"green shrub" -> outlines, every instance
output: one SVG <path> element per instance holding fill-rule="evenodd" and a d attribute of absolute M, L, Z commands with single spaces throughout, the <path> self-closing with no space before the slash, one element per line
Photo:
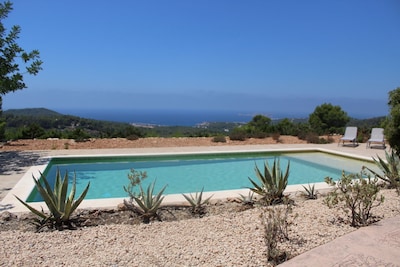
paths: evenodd
<path fill-rule="evenodd" d="M 212 142 L 217 142 L 224 143 L 228 142 L 226 141 L 226 137 L 222 135 L 217 135 L 219 136 L 216 136 L 212 138 Z"/>
<path fill-rule="evenodd" d="M 320 143 L 320 139 L 318 134 L 310 132 L 306 134 L 305 139 L 308 142 L 306 143 L 318 144 Z"/>
<path fill-rule="evenodd" d="M 379 206 L 384 200 L 383 194 L 378 198 L 378 193 L 380 188 L 378 184 L 378 179 L 364 178 L 361 173 L 355 174 L 350 174 L 346 175 L 343 171 L 342 176 L 338 182 L 333 181 L 333 179 L 329 177 L 324 178 L 327 183 L 335 188 L 329 193 L 324 201 L 329 207 L 331 207 L 339 205 L 346 213 L 350 213 L 351 222 L 351 226 L 355 227 L 368 225 L 373 217 L 371 213 L 372 208 Z"/>
<path fill-rule="evenodd" d="M 268 133 L 259 131 L 258 131 L 248 134 L 250 137 L 260 139 L 264 139 L 268 137 L 269 135 Z"/>
<path fill-rule="evenodd" d="M 76 128 L 71 134 L 70 132 L 68 137 L 69 139 L 73 139 L 77 142 L 85 142 L 89 140 L 90 136 L 84 129 L 80 128 Z"/>
<path fill-rule="evenodd" d="M 135 134 L 132 134 L 128 136 L 127 135 L 126 139 L 132 141 L 140 139 L 138 138 L 140 137 Z"/>
<path fill-rule="evenodd" d="M 398 194 L 400 194 L 400 159 L 398 155 L 392 150 L 391 154 L 390 154 L 386 151 L 385 150 L 386 162 L 378 156 L 378 159 L 373 158 L 376 165 L 382 172 L 384 174 L 380 174 L 365 166 L 363 166 L 363 169 L 367 169 L 369 171 L 374 175 L 387 183 L 389 188 L 395 188 Z"/>
<path fill-rule="evenodd" d="M 236 129 L 234 129 L 230 134 L 229 136 L 230 140 L 239 141 L 245 141 L 247 139 L 247 135 L 245 131 Z"/>
<path fill-rule="evenodd" d="M 255 193 L 262 196 L 262 200 L 263 200 L 269 205 L 280 203 L 282 203 L 284 196 L 284 191 L 288 183 L 289 171 L 290 165 L 289 161 L 284 175 L 280 167 L 280 159 L 274 159 L 272 168 L 269 166 L 267 160 L 264 164 L 264 174 L 260 171 L 257 165 L 255 167 L 256 176 L 261 184 L 259 184 L 252 180 L 250 177 L 248 178 L 254 187 L 249 189 Z"/>
<path fill-rule="evenodd" d="M 207 205 L 212 197 L 213 196 L 208 197 L 207 199 L 203 200 L 203 194 L 204 186 L 201 191 L 193 196 L 192 194 L 188 195 L 182 194 L 186 200 L 187 200 L 191 207 L 193 215 L 194 214 L 203 215 L 205 212 L 205 205 Z"/>
<path fill-rule="evenodd" d="M 123 187 L 124 191 L 127 192 L 131 200 L 132 200 L 139 195 L 138 194 L 135 190 L 136 187 L 141 184 L 143 180 L 147 178 L 147 172 L 143 171 L 138 171 L 133 168 L 131 168 L 130 171 L 131 172 L 127 175 L 130 182 L 128 185 Z"/>
<path fill-rule="evenodd" d="M 44 185 L 38 180 L 33 177 L 37 189 L 47 206 L 51 214 L 47 214 L 34 208 L 16 196 L 17 199 L 33 213 L 41 218 L 39 229 L 49 223 L 50 228 L 55 227 L 59 230 L 62 230 L 64 226 L 72 228 L 71 220 L 70 217 L 84 199 L 89 189 L 90 183 L 89 183 L 77 200 L 74 200 L 76 191 L 76 179 L 75 175 L 71 191 L 67 198 L 68 184 L 68 173 L 66 172 L 64 177 L 61 181 L 61 175 L 58 169 L 56 176 L 55 184 L 53 190 L 51 187 L 45 176 L 41 173 L 41 180 Z"/>

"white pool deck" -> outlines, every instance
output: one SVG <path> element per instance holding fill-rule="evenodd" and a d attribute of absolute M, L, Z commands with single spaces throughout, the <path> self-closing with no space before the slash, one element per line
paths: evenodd
<path fill-rule="evenodd" d="M 34 151 L 42 156 L 34 165 L 24 168 L 17 173 L 0 174 L 0 188 L 11 188 L 3 198 L 0 203 L 0 212 L 5 210 L 15 213 L 29 211 L 14 197 L 17 196 L 23 199 L 27 198 L 34 186 L 32 175 L 39 178 L 39 172 L 42 172 L 45 168 L 49 159 L 53 157 L 95 156 L 156 155 L 206 153 L 241 152 L 280 151 L 293 151 L 316 150 L 369 160 L 378 156 L 385 158 L 385 150 L 376 148 L 366 148 L 366 144 L 361 144 L 356 147 L 344 146 L 336 144 L 314 145 L 316 144 L 282 144 L 260 145 L 211 146 L 201 147 L 179 147 L 120 149 L 100 149 L 78 150 L 62 150 Z M 119 204 L 123 202 L 123 198 L 108 198 L 106 199 L 100 199 L 84 200 L 79 208 L 115 208 Z M 208 192 L 203 193 L 205 197 L 212 196 L 213 200 L 239 197 L 239 194 L 248 195 L 248 189 Z M 174 194 L 172 195 L 166 195 L 163 203 L 164 205 L 185 203 L 185 200 L 181 194 Z M 304 190 L 301 185 L 287 186 L 286 193 L 292 193 Z M 42 202 L 38 202 L 30 204 L 39 209 L 45 209 L 46 205 Z M 318 183 L 315 186 L 319 191 L 329 187 L 324 183 Z"/>

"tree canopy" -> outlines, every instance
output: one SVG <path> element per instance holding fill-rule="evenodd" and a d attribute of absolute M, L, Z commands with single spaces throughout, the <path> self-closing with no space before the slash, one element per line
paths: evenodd
<path fill-rule="evenodd" d="M 20 26 L 16 25 L 12 26 L 8 33 L 3 23 L 13 9 L 11 2 L 7 1 L 0 4 L 0 118 L 2 111 L 2 96 L 8 93 L 23 89 L 27 87 L 23 79 L 23 75 L 26 74 L 36 75 L 42 68 L 42 63 L 38 50 L 34 50 L 27 52 L 17 44 L 17 40 L 21 31 Z M 4 138 L 4 130 L 5 122 L 0 120 L 0 140 Z M 20 70 L 20 65 L 24 66 L 26 70 Z"/>
<path fill-rule="evenodd" d="M 347 113 L 342 110 L 340 106 L 335 106 L 329 103 L 325 103 L 316 107 L 313 113 L 309 115 L 309 123 L 312 129 L 313 129 L 319 134 L 329 134 L 341 132 L 344 126 L 348 123 L 350 119 L 347 114 Z"/>
<path fill-rule="evenodd" d="M 400 87 L 397 88 L 389 92 L 389 101 L 388 103 L 390 111 L 389 115 L 386 122 L 385 133 L 387 139 L 391 147 L 391 148 L 395 150 L 397 154 L 400 154 Z"/>

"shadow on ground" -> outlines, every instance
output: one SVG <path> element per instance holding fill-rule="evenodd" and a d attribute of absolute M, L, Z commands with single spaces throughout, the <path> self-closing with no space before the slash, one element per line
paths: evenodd
<path fill-rule="evenodd" d="M 3 151 L 5 152 L 0 152 L 0 175 L 6 175 L 10 174 L 14 172 L 19 173 L 25 170 L 24 169 L 24 168 L 29 167 L 36 164 L 41 155 L 37 153 L 28 151 Z"/>

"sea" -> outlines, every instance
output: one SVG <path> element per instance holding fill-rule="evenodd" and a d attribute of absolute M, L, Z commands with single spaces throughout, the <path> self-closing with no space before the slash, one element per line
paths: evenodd
<path fill-rule="evenodd" d="M 61 114 L 78 116 L 84 118 L 100 120 L 122 122 L 141 125 L 174 126 L 194 126 L 206 122 L 220 122 L 243 123 L 248 123 L 256 115 L 260 114 L 268 117 L 272 119 L 287 118 L 291 117 L 294 115 L 286 114 L 271 114 L 260 112 L 237 111 L 225 110 L 221 111 L 199 110 L 120 110 L 80 109 L 67 109 L 62 110 L 55 110 Z"/>

